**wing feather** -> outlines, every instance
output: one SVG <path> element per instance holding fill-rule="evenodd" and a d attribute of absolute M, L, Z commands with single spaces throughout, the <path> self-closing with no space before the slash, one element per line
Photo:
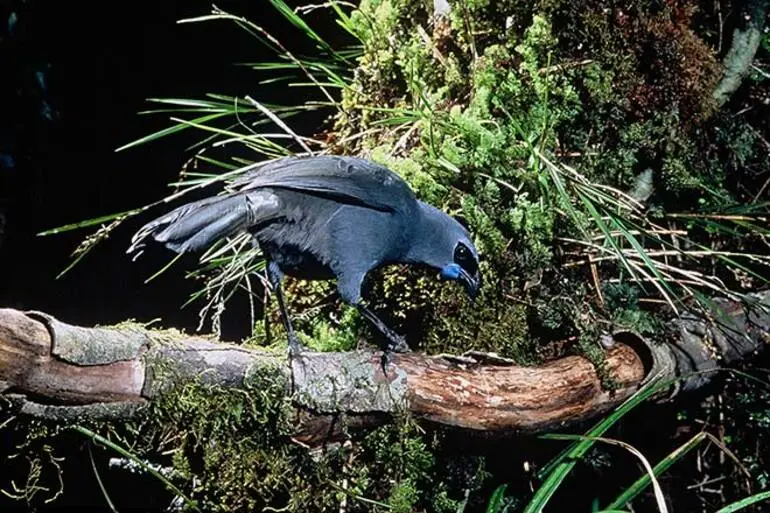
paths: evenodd
<path fill-rule="evenodd" d="M 245 191 L 260 188 L 282 188 L 330 198 L 343 203 L 351 203 L 382 211 L 409 211 L 416 203 L 415 195 L 406 183 L 394 172 L 384 167 L 359 158 L 334 156 L 313 156 L 311 157 L 288 157 L 267 164 L 247 173 L 230 184 L 229 188 Z"/>

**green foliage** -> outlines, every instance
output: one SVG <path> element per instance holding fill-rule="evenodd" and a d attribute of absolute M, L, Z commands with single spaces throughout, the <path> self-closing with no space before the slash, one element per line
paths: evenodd
<path fill-rule="evenodd" d="M 605 300 L 605 308 L 610 315 L 615 327 L 635 331 L 644 336 L 653 337 L 660 334 L 663 330 L 660 319 L 649 311 L 642 308 L 639 303 L 640 290 L 638 286 L 626 283 L 608 283 L 602 288 Z"/>
<path fill-rule="evenodd" d="M 393 425 L 378 428 L 367 435 L 361 444 L 362 449 L 361 462 L 367 470 L 370 496 L 386 496 L 388 505 L 393 511 L 416 512 L 454 513 L 463 509 L 468 500 L 468 496 L 478 491 L 489 477 L 482 459 L 461 454 L 452 457 L 447 455 L 455 453 L 445 435 L 440 432 L 426 433 L 415 424 L 413 419 L 400 419 Z M 386 460 L 389 464 L 383 465 Z"/>
<path fill-rule="evenodd" d="M 358 312 L 354 307 L 345 304 L 338 306 L 342 312 L 339 321 L 335 326 L 331 326 L 330 323 L 322 318 L 315 319 L 312 323 L 312 331 L 309 336 L 299 332 L 303 343 L 312 350 L 319 351 L 346 351 L 354 349 L 358 342 L 358 338 L 357 333 L 360 328 L 360 320 Z"/>
<path fill-rule="evenodd" d="M 345 113 L 338 115 L 335 129 L 344 139 L 358 133 L 342 151 L 363 154 L 399 171 L 424 199 L 465 217 L 486 260 L 484 271 L 487 299 L 479 308 L 499 311 L 517 327 L 505 332 L 515 345 L 534 333 L 522 330 L 510 298 L 531 303 L 554 280 L 571 279 L 574 294 L 564 302 L 584 305 L 572 317 L 592 314 L 575 284 L 581 274 L 542 273 L 564 262 L 553 253 L 562 238 L 582 240 L 601 232 L 618 266 L 603 264 L 599 277 L 616 272 L 622 285 L 641 280 L 640 290 L 649 297 L 649 280 L 672 307 L 679 301 L 680 270 L 661 272 L 668 264 L 645 254 L 652 249 L 668 250 L 676 244 L 651 233 L 658 229 L 640 209 L 630 223 L 622 209 L 638 210 L 621 195 L 633 191 L 644 170 L 649 184 L 641 191 L 651 213 L 674 209 L 719 210 L 739 200 L 718 160 L 704 158 L 704 150 L 714 152 L 714 136 L 723 138 L 722 147 L 742 162 L 758 156 L 759 147 L 745 128 L 741 137 L 723 137 L 714 119 L 710 94 L 719 76 L 715 54 L 693 29 L 695 6 L 683 1 L 674 6 L 647 1 L 626 11 L 599 1 L 584 5 L 565 2 L 498 3 L 493 10 L 487 1 L 467 3 L 451 11 L 448 24 L 437 20 L 432 38 L 427 35 L 424 7 L 419 1 L 362 1 L 356 15 L 376 21 L 358 33 L 363 50 L 352 85 L 342 91 Z M 494 315 L 463 315 L 433 299 L 426 304 L 408 295 L 413 287 L 403 285 L 374 291 L 383 307 L 402 309 L 401 317 L 443 327 L 412 337 L 430 349 L 466 347 L 500 351 L 501 343 L 483 334 L 470 341 L 463 333 L 488 333 L 508 324 Z M 607 307 L 611 322 L 649 332 L 657 327 L 656 315 L 633 306 L 619 312 Z M 543 155 L 565 155 L 572 169 L 543 163 Z M 685 245 L 711 244 L 696 232 L 689 232 Z M 563 334 L 580 330 L 568 322 L 556 322 Z M 530 351 L 509 346 L 503 351 L 515 355 Z M 727 291 L 724 281 L 701 285 Z M 639 256 L 640 262 L 628 261 L 628 246 Z M 685 286 L 683 295 L 699 297 L 697 292 Z M 556 318 L 534 323 L 554 325 Z M 420 309 L 419 316 L 408 314 L 410 308 Z M 609 196 L 601 187 L 614 187 Z M 621 233 L 617 242 L 609 233 Z"/>
<path fill-rule="evenodd" d="M 421 497 L 420 489 L 431 489 L 424 486 L 435 463 L 433 456 L 425 442 L 416 434 L 415 427 L 408 421 L 394 427 L 379 428 L 368 435 L 364 443 L 364 447 L 373 457 L 372 463 L 385 461 L 392 462 L 388 466 L 373 465 L 369 468 L 375 483 L 392 483 L 387 491 L 388 503 L 395 511 L 404 512 L 413 511 Z"/>
<path fill-rule="evenodd" d="M 235 511 L 261 509 L 268 505 L 282 504 L 292 511 L 303 511 L 323 507 L 323 501 L 330 499 L 311 494 L 310 488 L 320 485 L 326 477 L 326 467 L 317 465 L 301 447 L 285 443 L 292 426 L 283 385 L 269 369 L 263 369 L 251 375 L 242 390 L 214 387 L 195 380 L 178 387 L 153 401 L 151 408 L 135 428 L 134 450 L 150 453 L 163 452 L 171 455 L 171 463 L 183 481 L 190 495 L 203 511 Z"/>

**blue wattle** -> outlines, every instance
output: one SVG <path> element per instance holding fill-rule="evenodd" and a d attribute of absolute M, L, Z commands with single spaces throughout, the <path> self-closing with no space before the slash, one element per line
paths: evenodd
<path fill-rule="evenodd" d="M 455 263 L 452 263 L 447 265 L 442 269 L 440 274 L 441 278 L 449 280 L 456 280 L 460 277 L 461 269 L 459 265 Z"/>

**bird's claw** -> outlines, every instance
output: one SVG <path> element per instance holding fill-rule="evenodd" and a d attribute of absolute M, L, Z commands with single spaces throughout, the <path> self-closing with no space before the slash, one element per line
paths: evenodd
<path fill-rule="evenodd" d="M 404 337 L 393 333 L 388 336 L 388 342 L 383 351 L 381 359 L 381 366 L 384 374 L 387 374 L 386 369 L 389 364 L 392 363 L 394 353 L 407 353 L 411 351 Z"/>
<path fill-rule="evenodd" d="M 387 349 L 383 351 L 380 361 L 382 371 L 385 376 L 387 376 L 387 368 L 393 359 L 393 353 Z"/>
<path fill-rule="evenodd" d="M 388 338 L 388 342 L 384 352 L 403 353 L 412 352 L 403 336 L 392 334 Z"/>

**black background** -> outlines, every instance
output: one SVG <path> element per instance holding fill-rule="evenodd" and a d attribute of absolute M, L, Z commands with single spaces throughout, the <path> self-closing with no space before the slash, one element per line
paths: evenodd
<path fill-rule="evenodd" d="M 177 24 L 178 19 L 208 14 L 212 4 L 203 1 L 161 2 L 141 1 L 118 3 L 34 1 L 8 3 L 0 12 L 0 26 L 5 25 L 11 11 L 18 14 L 12 37 L 3 26 L 0 59 L 5 79 L 0 80 L 0 153 L 13 154 L 17 165 L 0 169 L 0 214 L 5 216 L 4 234 L 0 236 L 0 307 L 44 310 L 67 322 L 86 325 L 117 322 L 129 318 L 145 321 L 161 317 L 163 325 L 195 329 L 199 305 L 181 306 L 198 285 L 183 278 L 183 270 L 170 271 L 148 284 L 143 282 L 170 259 L 170 254 L 150 254 L 133 263 L 124 253 L 135 230 L 167 206 L 128 221 L 60 279 L 55 278 L 70 262 L 70 253 L 95 227 L 44 237 L 35 234 L 51 228 L 141 206 L 164 196 L 183 163 L 192 155 L 184 150 L 202 136 L 192 130 L 118 153 L 116 148 L 171 124 L 164 115 L 137 115 L 140 110 L 155 107 L 144 100 L 150 97 L 202 98 L 207 92 L 243 96 L 248 94 L 262 101 L 296 103 L 302 93 L 279 85 L 258 85 L 266 76 L 234 63 L 274 60 L 274 54 L 230 21 Z M 265 0 L 217 2 L 217 6 L 258 23 L 296 52 L 312 53 L 312 45 Z M 305 17 L 324 36 L 337 37 L 341 30 L 332 26 L 330 15 L 321 8 Z M 240 314 L 225 317 L 224 338 L 235 338 L 246 334 L 250 326 Z M 297 131 L 313 134 L 322 121 L 321 115 L 301 120 Z M 35 85 L 35 71 L 47 70 L 44 94 Z M 39 114 L 46 105 L 56 115 L 50 121 Z"/>

